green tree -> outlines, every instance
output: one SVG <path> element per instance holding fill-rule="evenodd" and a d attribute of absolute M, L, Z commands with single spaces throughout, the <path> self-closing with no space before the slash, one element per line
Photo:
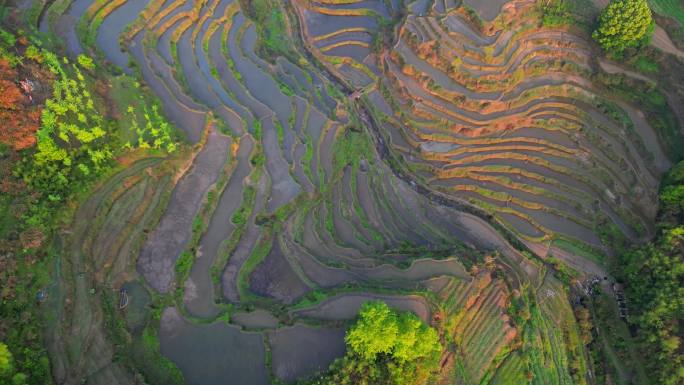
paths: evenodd
<path fill-rule="evenodd" d="M 397 320 L 397 316 L 387 305 L 382 302 L 367 302 L 363 307 L 360 313 L 360 318 L 356 325 L 349 330 L 346 336 L 346 342 L 355 353 L 367 360 L 373 360 L 380 353 L 390 354 L 395 346 L 399 329 Z"/>
<path fill-rule="evenodd" d="M 402 363 L 423 359 L 434 359 L 438 357 L 441 348 L 436 331 L 425 324 L 416 316 L 412 313 L 403 313 L 399 314 L 391 309 L 384 302 L 378 301 L 366 302 L 361 309 L 359 319 L 355 325 L 347 332 L 346 341 L 350 348 L 357 354 L 367 360 L 376 360 L 380 354 L 388 355 L 397 362 Z"/>
<path fill-rule="evenodd" d="M 53 97 L 46 100 L 41 116 L 41 125 L 36 133 L 37 141 L 36 150 L 33 156 L 33 162 L 26 162 L 21 172 L 24 179 L 31 187 L 40 192 L 52 202 L 62 201 L 90 178 L 96 176 L 107 167 L 112 155 L 111 143 L 112 139 L 106 129 L 108 125 L 105 119 L 95 107 L 89 83 L 77 65 L 63 66 L 53 53 L 43 50 L 45 62 L 52 72 L 59 76 L 53 84 Z M 87 63 L 88 57 L 80 55 L 78 61 Z"/>
<path fill-rule="evenodd" d="M 429 385 L 433 376 L 439 368 L 439 359 L 442 348 L 436 330 L 427 325 L 412 313 L 399 313 L 389 308 L 383 301 L 366 302 L 361 308 L 358 321 L 349 330 L 346 335 L 348 350 L 344 358 L 335 362 L 326 376 L 308 382 L 309 385 L 381 385 Z"/>
<path fill-rule="evenodd" d="M 624 51 L 626 48 L 633 47 L 648 43 L 653 32 L 654 24 L 651 11 L 646 0 L 613 0 L 601 13 L 598 20 L 598 28 L 593 32 L 592 36 L 601 46 L 605 51 L 618 54 Z"/>

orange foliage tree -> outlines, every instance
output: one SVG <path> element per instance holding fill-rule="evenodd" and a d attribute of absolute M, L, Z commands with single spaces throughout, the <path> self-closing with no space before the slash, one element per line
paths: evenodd
<path fill-rule="evenodd" d="M 23 94 L 16 82 L 18 77 L 18 73 L 15 69 L 10 67 L 9 63 L 5 60 L 0 60 L 0 142 L 9 146 L 18 151 L 36 145 L 36 139 L 35 133 L 39 127 L 40 123 L 41 108 L 37 106 L 32 106 L 27 96 Z"/>

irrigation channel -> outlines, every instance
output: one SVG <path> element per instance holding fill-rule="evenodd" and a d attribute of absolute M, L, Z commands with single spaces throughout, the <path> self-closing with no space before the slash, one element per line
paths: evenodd
<path fill-rule="evenodd" d="M 275 380 L 287 382 L 313 375 L 344 354 L 344 332 L 363 302 L 376 299 L 416 315 L 439 328 L 441 337 L 458 348 L 443 355 L 444 373 L 458 373 L 456 383 L 513 383 L 530 371 L 538 384 L 573 384 L 568 357 L 590 373 L 583 347 L 567 342 L 579 338 L 568 296 L 553 267 L 560 259 L 581 276 L 604 275 L 603 255 L 610 252 L 600 233 L 607 226 L 635 240 L 653 235 L 659 177 L 670 165 L 667 148 L 636 106 L 600 91 L 590 79 L 600 68 L 586 39 L 567 30 L 541 28 L 529 11 L 535 1 L 465 1 L 481 16 L 479 28 L 455 0 L 381 1 L 288 0 L 282 6 L 286 54 L 272 58 L 261 57 L 258 28 L 237 0 L 120 0 L 108 2 L 80 0 L 46 2 L 38 28 L 62 38 L 66 54 L 92 53 L 126 76 L 135 76 L 158 97 L 166 116 L 183 132 L 192 149 L 169 159 L 141 159 L 102 185 L 77 212 L 71 234 L 62 235 L 62 253 L 48 305 L 52 312 L 48 345 L 58 383 L 135 384 L 141 374 L 158 380 L 166 373 L 145 360 L 165 360 L 180 370 L 187 384 L 266 384 Z M 512 296 L 523 292 L 540 304 L 529 328 L 522 329 L 508 313 Z M 141 362 L 121 363 L 110 325 L 122 321 L 129 352 Z M 112 308 L 122 286 L 130 299 L 124 310 Z M 521 339 L 540 346 L 522 348 Z"/>

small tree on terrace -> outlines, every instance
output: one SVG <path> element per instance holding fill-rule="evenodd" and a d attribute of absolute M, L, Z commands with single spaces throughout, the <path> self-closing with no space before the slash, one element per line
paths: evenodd
<path fill-rule="evenodd" d="M 623 52 L 626 48 L 639 46 L 641 44 L 646 44 L 650 39 L 654 28 L 654 24 L 651 11 L 646 0 L 613 0 L 602 12 L 598 20 L 598 28 L 593 32 L 592 36 L 601 46 L 605 51 L 618 54 Z"/>

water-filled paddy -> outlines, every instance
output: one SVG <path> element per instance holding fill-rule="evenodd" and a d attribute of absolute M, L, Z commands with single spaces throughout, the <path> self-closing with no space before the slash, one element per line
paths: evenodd
<path fill-rule="evenodd" d="M 166 308 L 162 314 L 159 337 L 161 352 L 176 364 L 182 372 L 188 384 L 193 385 L 221 385 L 226 384 L 227 379 L 236 384 L 252 384 L 256 385 L 269 384 L 267 370 L 265 364 L 265 353 L 262 334 L 242 331 L 237 327 L 220 322 L 202 325 L 195 325 L 184 319 L 175 308 Z"/>
<path fill-rule="evenodd" d="M 128 24 L 134 21 L 137 16 L 148 4 L 148 0 L 133 0 L 126 2 L 108 15 L 98 29 L 96 42 L 99 48 L 103 50 L 105 55 L 110 62 L 130 73 L 128 65 L 129 54 L 121 50 L 119 36 Z"/>
<path fill-rule="evenodd" d="M 344 338 L 344 330 L 310 327 L 298 324 L 292 327 L 279 329 L 278 331 L 267 333 L 271 349 L 273 373 L 277 378 L 286 381 L 291 381 L 298 378 L 307 377 L 326 369 L 334 359 L 342 357 L 345 351 Z M 304 345 L 307 349 L 300 349 Z"/>
<path fill-rule="evenodd" d="M 140 254 L 138 261 L 138 268 L 153 288 L 161 292 L 166 292 L 170 290 L 173 283 L 175 262 L 190 237 L 194 218 L 208 189 L 216 180 L 227 158 L 230 139 L 212 130 L 207 139 L 207 146 L 198 154 L 191 171 L 181 179 L 174 190 L 166 211 L 157 228 L 148 238 Z"/>
<path fill-rule="evenodd" d="M 230 237 L 235 228 L 230 218 L 241 203 L 234 197 L 243 195 L 244 180 L 250 172 L 249 156 L 253 149 L 254 143 L 250 138 L 245 138 L 240 141 L 240 147 L 237 153 L 236 165 L 225 188 L 222 193 L 207 230 L 201 238 L 195 261 L 185 286 L 184 301 L 190 313 L 200 317 L 210 317 L 215 315 L 219 312 L 214 303 L 214 290 L 210 275 L 210 269 L 217 256 L 221 243 Z"/>

